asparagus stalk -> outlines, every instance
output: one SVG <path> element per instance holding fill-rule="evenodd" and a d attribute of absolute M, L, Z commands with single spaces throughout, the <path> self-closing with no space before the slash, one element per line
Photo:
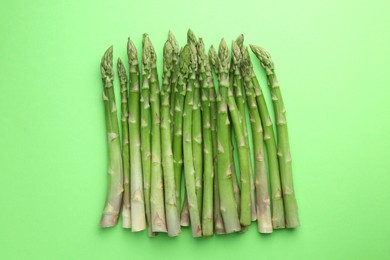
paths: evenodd
<path fill-rule="evenodd" d="M 250 121 L 252 128 L 252 133 L 253 147 L 255 156 L 255 160 L 256 198 L 256 208 L 258 224 L 258 231 L 261 233 L 272 233 L 272 226 L 270 202 L 268 187 L 268 180 L 264 155 L 264 149 L 263 130 L 261 125 L 261 121 L 256 101 L 252 82 L 251 81 L 251 77 L 245 74 L 242 76 L 247 77 L 246 82 L 249 84 L 245 85 L 246 91 L 246 97 L 248 101 L 249 109 Z M 238 89 L 242 89 L 240 69 L 237 65 L 235 69 L 235 73 L 237 81 L 237 98 L 242 98 L 242 92 Z M 239 63 L 240 65 L 242 57 L 238 44 L 233 44 L 233 54 L 238 65 Z"/>
<path fill-rule="evenodd" d="M 101 61 L 101 66 L 100 64 L 103 86 L 103 100 L 105 108 L 105 115 L 107 136 L 108 148 L 108 188 L 105 205 L 101 219 L 100 226 L 103 227 L 108 227 L 115 226 L 117 223 L 122 200 L 123 186 L 123 175 L 121 151 L 119 136 L 119 130 L 116 105 L 115 102 L 115 96 L 113 86 L 114 75 L 113 68 L 113 47 L 111 46 L 105 53 Z"/>
<path fill-rule="evenodd" d="M 137 54 L 137 49 L 129 37 L 127 49 L 130 74 L 129 72 L 129 88 L 128 103 L 129 113 L 128 117 L 129 131 L 129 142 L 130 164 L 131 201 L 132 217 L 132 231 L 134 232 L 144 230 L 146 226 L 145 221 L 144 193 L 143 182 L 140 143 L 140 106 L 139 99 L 140 101 L 139 68 Z"/>
<path fill-rule="evenodd" d="M 146 216 L 148 222 L 149 228 L 149 236 L 153 236 L 151 215 L 150 194 L 151 170 L 150 131 L 150 121 L 151 117 L 150 110 L 150 92 L 149 79 L 151 76 L 151 68 L 149 64 L 150 57 L 150 53 L 148 45 L 149 44 L 148 35 L 144 33 L 143 37 L 142 62 L 142 94 L 140 99 L 141 115 L 140 127 L 142 164 L 143 177 L 144 187 L 144 196 Z"/>
<path fill-rule="evenodd" d="M 232 66 L 233 74 L 234 80 L 233 78 L 234 95 L 236 99 L 237 106 L 243 121 L 245 140 L 246 145 L 249 147 L 249 143 L 247 123 L 247 117 L 246 115 L 247 105 L 245 100 L 240 71 L 241 53 L 241 49 L 243 49 L 244 35 L 240 34 L 237 39 L 233 42 L 232 51 L 233 55 L 232 56 Z M 255 194 L 255 190 L 253 162 L 254 161 L 252 156 L 250 156 L 250 173 L 251 195 L 251 218 L 254 222 L 257 218 L 256 205 Z"/>
<path fill-rule="evenodd" d="M 192 119 L 193 117 L 192 130 L 192 138 L 193 156 L 195 175 L 196 192 L 198 204 L 198 208 L 200 216 L 202 215 L 202 188 L 203 178 L 202 180 L 203 172 L 203 165 L 202 136 L 202 128 L 201 105 L 199 77 L 196 77 L 194 86 L 193 91 L 193 112 Z M 187 42 L 189 45 L 192 44 L 196 47 L 198 43 L 197 38 L 190 28 L 187 33 Z"/>
<path fill-rule="evenodd" d="M 170 95 L 169 100 L 170 98 L 170 109 L 172 132 L 173 130 L 174 117 L 175 105 L 175 100 L 177 89 L 176 91 L 177 86 L 179 71 L 180 68 L 179 63 L 179 53 L 180 55 L 179 47 L 178 43 L 175 37 L 171 31 L 169 31 L 168 42 L 169 40 L 171 47 L 172 45 L 172 64 L 173 62 L 172 69 L 172 73 L 170 85 L 171 85 L 169 95 Z M 179 210 L 180 208 L 180 204 L 177 204 L 178 208 Z"/>
<path fill-rule="evenodd" d="M 199 73 L 201 91 L 202 109 L 202 127 L 203 139 L 204 167 L 203 171 L 204 177 L 203 202 L 202 217 L 202 226 L 203 236 L 212 236 L 214 227 L 213 226 L 213 176 L 214 172 L 213 165 L 213 143 L 211 129 L 211 117 L 209 93 L 210 84 L 208 82 L 211 76 L 211 71 L 206 68 L 208 66 L 208 57 L 205 55 L 203 39 L 199 38 L 197 46 L 198 55 Z"/>
<path fill-rule="evenodd" d="M 271 192 L 272 210 L 272 225 L 274 229 L 285 228 L 284 217 L 283 199 L 281 191 L 280 179 L 276 145 L 272 123 L 264 97 L 262 94 L 260 86 L 254 73 L 252 64 L 250 60 L 248 49 L 246 47 L 243 53 L 242 70 L 245 75 L 245 85 L 249 86 L 251 80 L 254 87 L 254 91 L 264 133 L 264 140 L 266 145 L 266 149 L 268 157 L 269 171 Z"/>
<path fill-rule="evenodd" d="M 229 124 L 227 102 L 227 92 L 229 84 L 229 62 L 226 44 L 223 39 L 220 45 L 220 56 L 218 59 L 217 73 L 219 74 L 219 91 L 217 99 L 218 105 L 217 127 L 218 139 L 218 177 L 220 197 L 221 209 L 226 233 L 236 232 L 241 230 L 240 221 L 238 216 L 237 207 L 234 197 L 232 182 L 232 174 L 230 152 L 229 128 Z"/>
<path fill-rule="evenodd" d="M 250 184 L 250 158 L 248 145 L 245 144 L 245 138 L 243 124 L 243 120 L 242 120 L 236 104 L 230 84 L 220 84 L 220 93 L 222 94 L 222 98 L 226 100 L 228 106 L 236 137 L 239 161 L 240 171 L 241 186 L 240 209 L 240 221 L 241 225 L 246 226 L 250 225 L 251 221 Z M 224 40 L 222 40 L 219 49 L 218 54 L 218 58 L 220 69 L 220 74 L 222 74 L 223 68 L 229 68 L 230 66 L 228 49 Z"/>
<path fill-rule="evenodd" d="M 186 91 L 184 111 L 183 116 L 183 140 L 184 162 L 184 167 L 186 187 L 189 210 L 193 237 L 197 237 L 201 236 L 201 229 L 200 218 L 197 201 L 195 183 L 193 155 L 192 146 L 192 121 L 193 99 L 193 90 L 195 82 L 196 75 L 197 63 L 196 50 L 194 44 L 189 44 L 190 51 L 189 56 L 190 54 L 189 79 Z"/>
<path fill-rule="evenodd" d="M 151 122 L 151 188 L 150 197 L 151 209 L 152 231 L 155 232 L 167 232 L 165 213 L 162 169 L 161 162 L 161 136 L 160 127 L 161 123 L 160 114 L 160 89 L 156 64 L 156 54 L 153 46 L 148 36 L 145 41 L 145 43 L 150 54 L 148 64 L 151 70 L 151 75 L 149 79 L 150 89 Z"/>
<path fill-rule="evenodd" d="M 293 185 L 291 157 L 286 116 L 286 111 L 274 67 L 274 63 L 271 58 L 270 54 L 260 47 L 251 45 L 251 49 L 259 60 L 267 75 L 269 87 L 271 91 L 272 98 L 275 116 L 278 139 L 278 153 L 283 195 L 285 211 L 286 228 L 294 228 L 299 227 L 300 224 L 298 214 L 298 208 Z"/>
<path fill-rule="evenodd" d="M 196 196 L 197 194 L 198 209 L 201 216 L 202 213 L 202 199 L 203 167 L 203 152 L 202 143 L 203 139 L 202 132 L 202 119 L 200 107 L 201 107 L 200 86 L 198 78 L 196 78 L 194 85 L 194 89 L 193 94 L 194 92 L 193 117 L 192 131 L 193 145 L 193 157 L 195 174 Z"/>
<path fill-rule="evenodd" d="M 181 182 L 183 163 L 183 134 L 182 130 L 183 124 L 183 119 L 184 101 L 186 93 L 186 86 L 188 74 L 189 60 L 189 47 L 187 44 L 182 50 L 180 54 L 179 63 L 179 70 L 177 83 L 176 87 L 174 115 L 173 140 L 173 151 L 174 171 L 175 177 L 176 199 L 176 203 L 178 206 L 178 212 L 180 212 L 181 198 Z"/>
<path fill-rule="evenodd" d="M 236 167 L 237 168 L 239 172 L 239 163 L 236 162 L 234 158 L 237 156 L 237 152 L 235 148 L 236 147 L 236 141 L 234 137 L 234 127 L 231 126 L 233 125 L 229 125 L 229 132 L 230 148 L 230 152 L 232 175 L 233 188 L 236 202 L 237 204 L 238 209 L 238 213 L 240 214 L 241 208 L 241 203 L 240 199 L 241 193 L 237 177 Z M 233 79 L 234 79 L 232 71 L 232 66 L 230 66 L 229 73 L 229 90 L 233 84 Z M 229 120 L 232 122 L 230 114 L 229 116 Z"/>
<path fill-rule="evenodd" d="M 211 64 L 215 64 L 216 54 L 215 50 L 212 45 L 209 50 L 209 61 L 206 67 L 206 70 L 209 76 L 207 81 L 209 85 L 210 113 L 211 111 L 211 131 L 212 135 L 213 155 L 214 156 L 213 163 L 214 169 L 213 192 L 214 198 L 213 202 L 215 229 L 215 234 L 224 234 L 225 230 L 220 208 L 220 201 L 218 179 L 218 173 L 217 168 L 218 156 L 217 133 L 217 114 L 216 89 L 214 84 L 214 80 L 211 68 Z M 217 69 L 214 65 L 213 67 L 215 74 L 217 74 L 216 69 Z M 214 58 L 214 62 L 212 62 L 212 57 Z"/>
<path fill-rule="evenodd" d="M 128 107 L 127 102 L 128 96 L 127 85 L 127 81 L 128 81 L 125 68 L 120 58 L 119 57 L 117 64 L 117 69 L 120 82 L 121 102 L 121 116 L 122 138 L 122 152 L 123 174 L 123 187 L 124 189 L 122 207 L 122 228 L 131 228 L 131 223 L 130 190 L 130 169 L 129 146 L 129 140 L 128 117 Z"/>
<path fill-rule="evenodd" d="M 162 162 L 164 173 L 164 186 L 165 204 L 167 227 L 169 236 L 177 236 L 180 232 L 180 221 L 176 201 L 176 194 L 174 174 L 171 130 L 170 125 L 171 120 L 170 115 L 170 84 L 173 67 L 173 48 L 168 39 L 164 46 L 163 75 L 161 98 L 161 136 L 162 158 Z"/>

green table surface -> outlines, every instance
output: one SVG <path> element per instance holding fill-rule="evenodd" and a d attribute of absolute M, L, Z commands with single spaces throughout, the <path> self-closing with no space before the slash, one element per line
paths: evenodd
<path fill-rule="evenodd" d="M 233 2 L 208 0 L 190 1 L 169 0 L 165 1 L 52 1 L 46 0 L 30 1 L 17 0 L 0 2 L 0 255 L 0 259 L 285 259 L 385 259 L 390 257 L 390 194 L 389 190 L 390 174 L 390 21 L 388 1 L 335 1 L 264 1 L 246 0 Z M 171 239 L 164 235 L 151 239 L 146 232 L 132 233 L 119 227 L 102 230 L 98 225 L 105 198 L 107 155 L 99 63 L 104 50 L 113 43 L 115 57 L 126 59 L 126 42 L 129 35 L 140 49 L 142 33 L 148 32 L 158 52 L 159 72 L 162 64 L 162 49 L 169 29 L 173 31 L 182 45 L 186 42 L 186 32 L 189 27 L 209 45 L 218 45 L 222 36 L 229 42 L 243 32 L 246 42 L 262 45 L 270 51 L 275 62 L 287 110 L 293 161 L 293 171 L 301 222 L 300 229 L 275 231 L 272 235 L 260 235 L 254 222 L 247 233 L 193 240 L 189 229 L 184 229 L 180 237 Z M 271 102 L 264 75 L 257 61 L 253 60 L 270 106 Z"/>

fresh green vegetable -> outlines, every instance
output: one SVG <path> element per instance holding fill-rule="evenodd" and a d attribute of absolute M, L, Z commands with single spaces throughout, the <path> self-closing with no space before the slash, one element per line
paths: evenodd
<path fill-rule="evenodd" d="M 258 108 L 262 124 L 268 159 L 271 192 L 272 210 L 272 224 L 274 229 L 283 228 L 285 227 L 284 218 L 284 214 L 283 199 L 281 191 L 279 169 L 276 146 L 272 122 L 266 104 L 256 77 L 253 71 L 253 67 L 249 57 L 249 53 L 246 47 L 243 53 L 242 69 L 246 86 L 253 84 Z"/>
<path fill-rule="evenodd" d="M 123 187 L 123 174 L 121 152 L 121 146 L 119 136 L 119 128 L 117 114 L 117 110 L 115 102 L 115 97 L 113 83 L 114 78 L 113 65 L 113 47 L 111 46 L 105 53 L 101 61 L 101 66 L 100 64 L 103 86 L 103 100 L 105 108 L 105 116 L 108 147 L 108 187 L 105 205 L 100 224 L 101 227 L 109 227 L 114 226 L 117 224 L 122 201 Z"/>
<path fill-rule="evenodd" d="M 236 40 L 232 44 L 232 61 L 233 85 L 233 90 L 239 112 L 243 121 L 245 140 L 246 145 L 250 148 L 250 144 L 248 135 L 247 118 L 246 111 L 248 111 L 243 88 L 242 84 L 242 80 L 240 70 L 240 66 L 241 58 L 238 60 L 237 54 L 241 56 L 241 49 L 243 48 L 243 44 L 244 38 L 243 34 L 240 34 Z M 251 167 L 250 168 L 251 202 L 251 218 L 254 222 L 257 218 L 256 208 L 255 191 L 253 161 L 253 156 L 250 156 L 250 163 Z"/>
<path fill-rule="evenodd" d="M 163 76 L 161 95 L 161 137 L 162 161 L 164 181 L 164 192 L 166 217 L 168 233 L 169 236 L 176 236 L 180 234 L 180 221 L 176 201 L 176 194 L 174 174 L 171 130 L 170 104 L 169 96 L 170 90 L 170 84 L 173 68 L 173 48 L 168 39 L 164 46 Z"/>
<path fill-rule="evenodd" d="M 224 234 L 225 230 L 221 213 L 220 206 L 220 200 L 218 180 L 218 174 L 217 165 L 218 159 L 217 130 L 217 113 L 216 90 L 214 82 L 214 78 L 212 74 L 211 65 L 211 61 L 212 51 L 215 55 L 216 60 L 216 54 L 215 49 L 211 46 L 209 53 L 209 61 L 206 65 L 206 71 L 208 76 L 207 81 L 209 88 L 210 111 L 211 113 L 211 127 L 213 151 L 213 157 L 214 155 L 213 164 L 214 171 L 213 190 L 213 195 L 214 225 L 216 234 Z M 213 65 L 214 73 L 216 68 Z"/>
<path fill-rule="evenodd" d="M 160 89 L 156 64 L 156 54 L 153 46 L 149 38 L 147 37 L 145 45 L 147 44 L 150 55 L 149 63 L 151 74 L 149 79 L 150 89 L 151 124 L 151 193 L 150 197 L 151 209 L 152 231 L 155 232 L 167 232 L 165 213 L 163 182 L 163 176 L 161 162 L 161 138 L 160 125 L 161 121 L 160 114 Z"/>
<path fill-rule="evenodd" d="M 118 59 L 117 67 L 118 75 L 120 82 L 121 104 L 121 116 L 122 138 L 122 152 L 123 174 L 123 190 L 124 188 L 122 207 L 122 228 L 131 228 L 130 187 L 130 169 L 129 146 L 129 140 L 128 117 L 128 108 L 127 101 L 128 99 L 127 82 L 128 81 L 125 68 L 121 60 L 122 59 Z"/>
<path fill-rule="evenodd" d="M 128 117 L 129 131 L 129 141 L 130 163 L 130 179 L 131 187 L 132 231 L 135 232 L 143 230 L 146 228 L 145 217 L 145 209 L 144 205 L 146 196 L 144 196 L 142 165 L 140 144 L 141 146 L 140 133 L 140 77 L 137 53 L 137 49 L 129 37 L 128 42 L 127 50 L 129 66 L 129 86 L 128 105 L 129 113 Z"/>
<path fill-rule="evenodd" d="M 183 140 L 184 162 L 184 167 L 186 187 L 189 211 L 193 237 L 200 237 L 202 233 L 201 228 L 200 216 L 198 206 L 196 194 L 195 179 L 192 144 L 192 122 L 193 100 L 193 91 L 196 79 L 197 61 L 196 49 L 194 45 L 190 43 L 189 48 L 190 53 L 186 54 L 190 56 L 189 73 L 189 78 L 186 91 L 185 102 L 183 117 Z"/>
<path fill-rule="evenodd" d="M 143 178 L 144 186 L 144 195 L 145 207 L 146 215 L 149 227 L 149 236 L 153 236 L 152 227 L 150 195 L 151 169 L 151 163 L 150 124 L 151 117 L 150 110 L 150 92 L 149 79 L 151 76 L 151 68 L 149 64 L 150 62 L 149 39 L 147 34 L 143 34 L 143 39 L 142 46 L 143 44 L 142 53 L 142 85 L 140 103 L 141 110 L 140 113 L 141 117 L 140 126 L 142 165 Z"/>
<path fill-rule="evenodd" d="M 201 89 L 202 111 L 202 123 L 203 145 L 203 160 L 204 164 L 203 171 L 204 176 L 203 177 L 204 182 L 203 193 L 202 225 L 203 236 L 211 236 L 214 234 L 213 211 L 213 176 L 214 172 L 213 163 L 213 144 L 211 128 L 211 123 L 212 119 L 211 116 L 209 92 L 210 84 L 208 82 L 211 76 L 211 71 L 207 69 L 208 63 L 209 62 L 204 50 L 204 44 L 202 38 L 199 38 L 197 46 L 200 85 Z"/>
<path fill-rule="evenodd" d="M 246 93 L 246 97 L 249 108 L 250 121 L 252 128 L 252 138 L 253 142 L 255 172 L 256 200 L 256 207 L 258 226 L 259 233 L 272 233 L 272 226 L 270 202 L 268 187 L 268 180 L 264 152 L 264 148 L 263 131 L 260 117 L 250 76 L 246 79 L 247 85 L 245 83 Z M 242 89 L 240 67 L 235 67 L 235 72 L 237 83 L 237 97 L 238 99 L 242 98 Z M 241 62 L 242 56 L 238 45 L 233 43 L 233 53 L 234 59 L 239 65 Z"/>
<path fill-rule="evenodd" d="M 183 119 L 184 101 L 186 93 L 186 87 L 188 75 L 189 61 L 189 54 L 190 50 L 187 44 L 182 50 L 180 54 L 179 63 L 179 70 L 177 83 L 176 87 L 174 115 L 173 138 L 173 150 L 174 172 L 175 177 L 176 197 L 176 202 L 178 206 L 178 212 L 180 212 L 181 198 L 181 185 L 183 162 Z"/>
<path fill-rule="evenodd" d="M 259 60 L 267 75 L 269 88 L 270 87 L 272 98 L 275 116 L 278 139 L 278 153 L 283 195 L 285 211 L 286 227 L 289 228 L 297 228 L 300 224 L 298 214 L 298 208 L 293 185 L 292 168 L 292 164 L 288 133 L 286 114 L 286 111 L 274 67 L 274 63 L 271 58 L 270 54 L 260 47 L 252 45 L 250 47 Z"/>
<path fill-rule="evenodd" d="M 195 177 L 196 192 L 198 205 L 199 214 L 202 215 L 202 198 L 203 168 L 203 152 L 202 143 L 203 139 L 202 134 L 202 124 L 201 107 L 200 88 L 198 72 L 194 82 L 193 93 L 193 97 L 192 134 L 193 159 L 194 163 Z M 193 32 L 190 28 L 187 33 L 187 43 L 196 47 L 198 43 L 197 38 Z"/>
<path fill-rule="evenodd" d="M 237 142 L 238 155 L 239 159 L 240 175 L 241 182 L 240 211 L 240 221 L 241 225 L 246 226 L 250 225 L 251 221 L 250 184 L 250 158 L 248 145 L 245 142 L 245 138 L 243 125 L 243 121 L 238 110 L 233 94 L 232 89 L 229 84 L 220 84 L 220 93 L 222 93 L 222 98 L 226 100 L 233 125 Z M 228 49 L 224 40 L 220 44 L 218 55 L 218 62 L 220 67 L 220 71 L 221 75 L 224 67 L 229 68 L 230 64 L 229 59 Z"/>
<path fill-rule="evenodd" d="M 217 123 L 218 143 L 218 176 L 221 210 L 224 222 L 225 232 L 228 233 L 236 232 L 241 230 L 240 221 L 238 215 L 237 207 L 234 196 L 232 181 L 231 157 L 230 156 L 229 123 L 227 101 L 229 82 L 229 64 L 228 53 L 226 44 L 223 39 L 220 44 L 217 70 L 219 77 L 219 92 L 217 97 L 218 109 Z"/>

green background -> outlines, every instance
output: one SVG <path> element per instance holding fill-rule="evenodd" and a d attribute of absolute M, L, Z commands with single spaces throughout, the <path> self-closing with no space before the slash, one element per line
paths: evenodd
<path fill-rule="evenodd" d="M 16 1 L 0 2 L 0 259 L 136 259 L 210 259 L 277 259 L 381 259 L 389 257 L 390 215 L 389 191 L 390 171 L 390 121 L 390 76 L 390 30 L 389 1 L 335 1 L 219 1 L 135 1 Z M 246 234 L 214 237 L 209 239 L 193 239 L 189 229 L 185 229 L 180 237 L 171 239 L 164 234 L 150 240 L 146 232 L 132 233 L 119 227 L 103 230 L 98 225 L 105 198 L 107 156 L 99 64 L 102 54 L 109 45 L 114 44 L 114 55 L 126 59 L 126 42 L 129 35 L 140 48 L 142 33 L 148 32 L 157 50 L 160 65 L 162 57 L 162 47 L 171 28 L 182 45 L 185 41 L 185 33 L 189 27 L 209 45 L 218 43 L 223 36 L 229 42 L 240 33 L 245 33 L 246 42 L 262 45 L 272 53 L 287 108 L 293 160 L 294 178 L 302 226 L 295 231 L 281 230 L 267 236 L 258 234 L 254 223 Z M 255 65 L 270 104 L 269 92 L 266 88 L 264 76 L 256 60 Z"/>

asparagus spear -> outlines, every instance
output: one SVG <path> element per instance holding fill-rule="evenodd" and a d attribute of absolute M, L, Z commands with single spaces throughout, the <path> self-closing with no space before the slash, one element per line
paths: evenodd
<path fill-rule="evenodd" d="M 202 144 L 203 140 L 202 129 L 202 119 L 200 107 L 201 107 L 200 86 L 198 78 L 195 81 L 193 94 L 194 93 L 193 118 L 192 130 L 193 146 L 193 156 L 195 175 L 196 193 L 197 195 L 198 207 L 200 215 L 202 211 L 202 192 L 203 186 L 202 188 L 203 178 L 203 151 Z"/>
<path fill-rule="evenodd" d="M 201 107 L 200 92 L 200 86 L 198 77 L 196 77 L 194 86 L 193 91 L 193 112 L 192 119 L 193 117 L 192 130 L 192 138 L 193 156 L 195 175 L 196 192 L 198 204 L 198 209 L 201 217 L 202 213 L 202 187 L 203 179 L 202 181 L 203 171 L 203 162 L 202 139 L 202 121 L 200 107 Z M 190 28 L 187 33 L 187 42 L 189 45 L 193 44 L 196 48 L 197 44 L 197 38 Z"/>
<path fill-rule="evenodd" d="M 252 45 L 250 45 L 252 50 L 259 60 L 267 75 L 269 85 L 271 92 L 274 110 L 276 121 L 276 125 L 278 137 L 278 153 L 283 195 L 285 211 L 286 227 L 289 228 L 297 228 L 300 224 L 298 214 L 297 202 L 295 196 L 293 184 L 292 169 L 290 147 L 289 143 L 287 123 L 286 116 L 286 112 L 278 81 L 274 68 L 274 63 L 271 58 L 270 54 L 260 47 Z"/>
<path fill-rule="evenodd" d="M 128 117 L 128 107 L 127 102 L 128 96 L 127 85 L 127 81 L 128 81 L 125 68 L 120 58 L 119 57 L 117 64 L 117 69 L 120 82 L 121 102 L 121 116 L 122 138 L 122 152 L 123 174 L 123 187 L 124 189 L 122 207 L 122 228 L 131 228 L 131 223 L 130 190 L 130 169 L 129 146 L 129 140 Z"/>
<path fill-rule="evenodd" d="M 229 136 L 230 144 L 229 142 L 230 147 L 229 151 L 230 153 L 231 163 L 232 175 L 232 179 L 234 194 L 238 209 L 238 213 L 240 214 L 241 208 L 241 198 L 240 200 L 241 193 L 237 177 L 236 167 L 239 172 L 239 163 L 237 163 L 234 159 L 236 155 L 237 157 L 237 151 L 234 149 L 236 146 L 235 138 L 233 138 L 234 134 L 234 130 L 232 126 L 230 124 L 229 126 Z M 233 78 L 234 80 L 233 74 L 231 70 L 232 66 L 230 66 L 229 75 L 229 89 L 233 84 Z M 232 121 L 230 114 L 229 116 L 229 120 Z"/>
<path fill-rule="evenodd" d="M 209 76 L 208 78 L 209 90 L 210 107 L 211 117 L 211 131 L 212 135 L 213 155 L 214 156 L 213 163 L 214 173 L 213 188 L 214 202 L 213 200 L 214 208 L 213 206 L 214 211 L 215 233 L 218 234 L 224 234 L 225 230 L 221 213 L 220 206 L 220 201 L 218 179 L 218 173 L 217 168 L 218 156 L 217 133 L 217 112 L 216 93 L 216 89 L 214 84 L 214 80 L 211 69 L 211 63 L 215 65 L 215 64 L 216 54 L 215 50 L 212 45 L 209 50 L 209 61 L 206 67 L 206 70 Z M 217 74 L 215 66 L 213 66 L 215 74 Z M 214 57 L 214 63 L 212 60 Z"/>
<path fill-rule="evenodd" d="M 245 83 L 248 87 L 251 80 L 254 87 L 255 95 L 264 133 L 264 141 L 265 141 L 268 158 L 271 193 L 272 209 L 272 224 L 274 229 L 283 228 L 285 227 L 284 218 L 284 214 L 283 199 L 281 191 L 280 179 L 278 162 L 277 153 L 273 128 L 266 103 L 262 94 L 260 86 L 254 73 L 252 64 L 250 60 L 248 49 L 246 47 L 243 53 L 242 70 L 245 75 Z"/>
<path fill-rule="evenodd" d="M 183 163 L 183 136 L 182 132 L 183 122 L 183 118 L 184 100 L 186 93 L 186 84 L 188 75 L 189 59 L 189 47 L 187 44 L 182 50 L 180 54 L 179 63 L 179 69 L 177 85 L 176 87 L 174 115 L 173 140 L 173 149 L 174 171 L 175 176 L 176 198 L 176 202 L 178 206 L 178 212 L 180 212 L 181 198 L 181 182 Z"/>
<path fill-rule="evenodd" d="M 219 74 L 219 92 L 217 97 L 218 107 L 217 125 L 218 141 L 218 177 L 220 197 L 221 209 L 226 233 L 236 232 L 241 230 L 240 221 L 238 216 L 237 207 L 234 197 L 232 182 L 232 176 L 231 161 L 229 149 L 230 149 L 229 141 L 229 124 L 227 102 L 227 92 L 229 84 L 229 61 L 226 45 L 222 39 L 220 46 L 220 56 L 218 59 L 217 73 Z"/>
<path fill-rule="evenodd" d="M 154 232 L 167 232 L 165 213 L 162 169 L 161 164 L 161 152 L 160 111 L 160 89 L 156 64 L 156 54 L 153 46 L 148 36 L 145 40 L 145 45 L 149 51 L 150 54 L 148 62 L 148 66 L 150 66 L 151 74 L 149 79 L 150 89 L 151 124 L 151 190 L 150 195 L 152 230 Z"/>
<path fill-rule="evenodd" d="M 213 176 L 214 172 L 213 165 L 213 143 L 211 129 L 211 117 L 209 93 L 210 84 L 208 82 L 211 76 L 211 71 L 206 68 L 208 66 L 208 57 L 205 55 L 203 39 L 199 38 L 197 46 L 199 70 L 200 85 L 202 93 L 201 92 L 202 108 L 202 115 L 203 139 L 204 167 L 203 171 L 204 175 L 203 203 L 202 216 L 202 224 L 203 236 L 212 236 L 214 232 L 213 231 Z"/>
<path fill-rule="evenodd" d="M 184 167 L 186 187 L 189 210 L 193 237 L 197 237 L 201 236 L 201 229 L 200 218 L 197 201 L 195 183 L 194 168 L 192 146 L 192 121 L 193 99 L 193 90 L 195 82 L 196 75 L 197 63 L 196 51 L 195 47 L 192 43 L 190 46 L 189 44 L 190 52 L 189 80 L 188 82 L 186 91 L 185 102 L 183 117 L 183 140 L 184 162 Z"/>
<path fill-rule="evenodd" d="M 169 41 L 172 47 L 172 64 L 173 62 L 172 68 L 172 72 L 170 84 L 170 94 L 169 92 L 170 98 L 169 96 L 170 102 L 170 110 L 171 120 L 172 132 L 173 130 L 175 102 L 177 84 L 179 72 L 179 52 L 180 54 L 178 42 L 175 37 L 171 31 L 169 31 L 168 41 Z M 180 208 L 180 204 L 177 204 L 178 208 L 179 210 Z"/>
<path fill-rule="evenodd" d="M 241 50 L 243 49 L 244 35 L 240 34 L 237 39 L 233 42 L 232 51 L 233 55 L 232 56 L 232 66 L 233 74 L 234 80 L 233 78 L 234 95 L 236 99 L 237 106 L 243 121 L 244 132 L 245 138 L 245 143 L 249 146 L 250 142 L 248 137 L 247 118 L 246 114 L 247 106 L 244 95 L 240 70 L 241 54 Z M 253 222 L 257 219 L 256 205 L 255 194 L 255 188 L 253 168 L 253 161 L 254 161 L 252 156 L 250 156 L 250 173 L 251 195 L 251 216 Z"/>
<path fill-rule="evenodd" d="M 141 119 L 140 126 L 142 165 L 144 188 L 144 196 L 146 216 L 148 222 L 149 228 L 149 236 L 153 236 L 151 215 L 150 194 L 151 170 L 150 132 L 150 120 L 151 116 L 150 111 L 150 92 L 149 79 L 151 76 L 151 68 L 149 64 L 150 56 L 148 35 L 144 33 L 143 38 L 142 46 L 143 44 L 142 55 L 142 94 L 140 99 L 141 115 Z"/>
<path fill-rule="evenodd" d="M 170 124 L 171 120 L 170 115 L 170 102 L 169 98 L 170 88 L 170 81 L 172 73 L 173 59 L 173 48 L 168 39 L 164 46 L 163 75 L 161 98 L 161 136 L 162 158 L 162 162 L 164 173 L 164 185 L 165 205 L 168 235 L 171 236 L 176 236 L 180 234 L 180 226 L 179 213 L 176 205 L 176 194 L 173 164 L 172 141 Z"/>
<path fill-rule="evenodd" d="M 239 161 L 241 182 L 240 219 L 241 225 L 246 226 L 250 225 L 251 221 L 251 214 L 250 191 L 250 158 L 248 145 L 246 145 L 243 124 L 243 120 L 242 120 L 236 104 L 230 84 L 220 84 L 220 93 L 222 94 L 222 98 L 226 100 L 229 110 L 235 133 L 237 141 L 237 145 Z M 223 68 L 229 68 L 230 66 L 228 49 L 224 40 L 222 40 L 219 47 L 218 56 L 218 61 L 220 68 L 220 74 L 222 74 Z"/>
<path fill-rule="evenodd" d="M 129 133 L 130 172 L 131 193 L 132 225 L 132 231 L 134 232 L 144 230 L 146 226 L 145 221 L 144 193 L 143 184 L 140 143 L 140 107 L 139 98 L 140 100 L 139 73 L 139 68 L 136 47 L 129 37 L 128 42 L 127 50 L 130 74 L 129 75 L 129 86 L 128 105 L 129 113 L 128 117 Z"/>
<path fill-rule="evenodd" d="M 119 130 L 116 105 L 115 102 L 115 96 L 113 86 L 114 75 L 113 70 L 113 47 L 111 46 L 105 53 L 101 61 L 101 66 L 100 64 L 103 86 L 103 99 L 105 107 L 105 115 L 107 136 L 109 161 L 108 166 L 108 188 L 105 205 L 100 224 L 101 227 L 108 227 L 115 226 L 117 223 L 122 200 L 123 186 L 123 175 L 121 151 L 119 136 Z"/>
<path fill-rule="evenodd" d="M 264 156 L 264 149 L 263 130 L 261 125 L 261 121 L 256 101 L 252 82 L 251 81 L 251 76 L 244 73 L 249 71 L 244 71 L 243 75 L 246 79 L 247 84 L 245 84 L 246 96 L 248 102 L 250 118 L 250 122 L 252 127 L 252 136 L 255 158 L 256 198 L 256 208 L 258 224 L 258 229 L 260 233 L 272 233 L 272 226 L 270 202 L 268 187 L 268 180 Z M 235 69 L 235 74 L 237 78 L 237 91 L 238 93 L 237 98 L 242 98 L 242 94 L 238 89 L 242 89 L 240 69 L 237 65 Z M 238 64 L 241 62 L 242 57 L 241 52 L 237 44 L 233 44 L 233 54 Z"/>

